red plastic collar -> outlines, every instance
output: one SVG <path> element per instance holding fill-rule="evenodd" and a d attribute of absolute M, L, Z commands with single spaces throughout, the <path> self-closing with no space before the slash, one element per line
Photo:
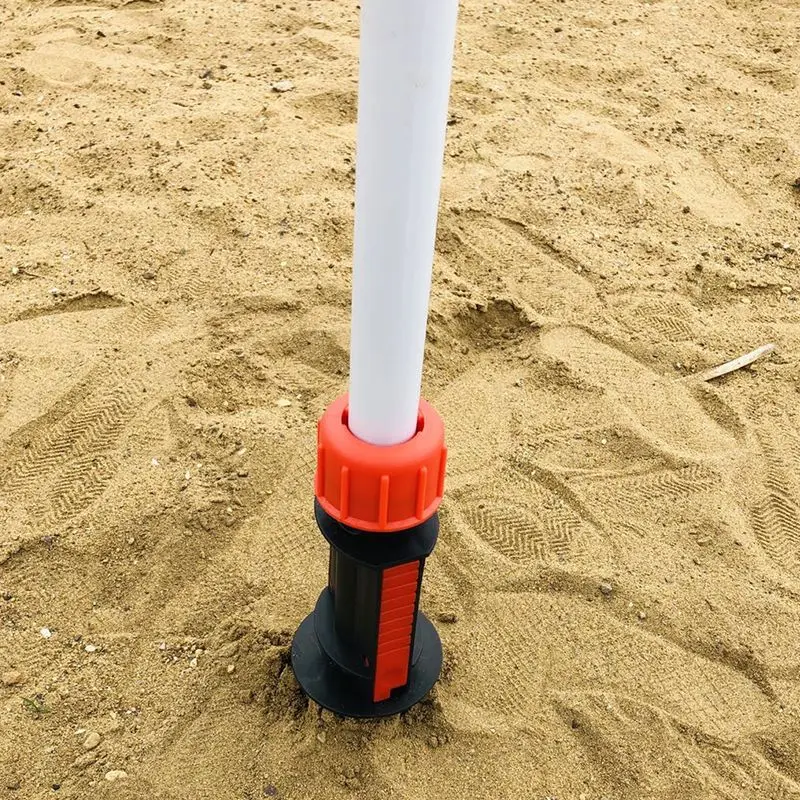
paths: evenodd
<path fill-rule="evenodd" d="M 406 442 L 388 447 L 369 444 L 359 439 L 350 432 L 348 425 L 348 396 L 344 395 L 331 404 L 318 423 L 318 456 L 315 489 L 317 498 L 325 511 L 344 525 L 367 532 L 396 532 L 417 526 L 433 516 L 442 500 L 446 460 L 443 420 L 427 402 L 421 400 L 416 434 Z"/>

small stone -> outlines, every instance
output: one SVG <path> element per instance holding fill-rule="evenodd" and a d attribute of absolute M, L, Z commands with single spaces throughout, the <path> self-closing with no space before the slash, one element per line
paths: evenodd
<path fill-rule="evenodd" d="M 108 771 L 105 775 L 105 780 L 112 782 L 127 779 L 128 775 L 124 770 L 118 769 Z"/>
<path fill-rule="evenodd" d="M 4 784 L 6 788 L 12 791 L 16 791 L 20 789 L 21 783 L 19 779 L 14 777 L 6 778 Z"/>
<path fill-rule="evenodd" d="M 437 621 L 447 624 L 453 624 L 457 622 L 458 618 L 456 614 L 452 612 L 443 612 L 437 615 Z"/>
<path fill-rule="evenodd" d="M 198 661 L 197 657 L 193 657 L 189 662 L 190 667 L 194 668 L 198 666 Z"/>
<path fill-rule="evenodd" d="M 146 272 L 142 273 L 142 278 L 146 280 L 154 280 L 156 276 L 154 272 L 148 271 L 144 271 Z"/>
<path fill-rule="evenodd" d="M 781 287 L 781 292 L 784 294 L 791 294 L 793 290 L 793 288 L 792 287 L 787 285 L 788 286 L 785 286 Z"/>
<path fill-rule="evenodd" d="M 272 91 L 278 93 L 284 93 L 290 91 L 294 89 L 294 85 L 292 81 L 287 79 L 285 79 L 273 83 L 271 86 Z"/>
<path fill-rule="evenodd" d="M 324 730 L 319 732 L 316 736 L 316 737 L 319 742 L 324 744 L 326 741 L 326 733 Z"/>
<path fill-rule="evenodd" d="M 233 641 L 221 646 L 217 652 L 217 656 L 221 658 L 230 658 L 234 656 L 237 652 L 239 648 L 239 641 Z"/>
<path fill-rule="evenodd" d="M 247 478 L 249 475 L 249 471 L 245 469 L 243 469 L 237 471 L 237 477 L 242 478 Z"/>
<path fill-rule="evenodd" d="M 97 761 L 98 755 L 96 752 L 89 752 L 79 755 L 72 763 L 72 767 L 78 769 L 84 769 Z"/>
<path fill-rule="evenodd" d="M 88 750 L 92 750 L 100 744 L 101 738 L 99 733 L 95 731 L 88 731 L 83 741 L 83 745 L 84 749 Z"/>
<path fill-rule="evenodd" d="M 430 735 L 428 742 L 429 746 L 433 748 L 437 748 L 439 746 L 439 742 L 438 738 L 434 735 L 432 735 L 431 737 Z"/>
<path fill-rule="evenodd" d="M 291 400 L 284 398 L 279 398 L 274 404 L 279 407 L 284 408 L 291 406 L 292 404 Z"/>
<path fill-rule="evenodd" d="M 13 670 L 3 672 L 2 677 L 2 681 L 3 685 L 8 686 L 14 686 L 20 684 L 22 681 L 22 675 L 19 671 Z"/>
<path fill-rule="evenodd" d="M 235 670 L 235 664 L 228 664 L 226 668 L 226 670 L 227 674 L 232 674 Z"/>
<path fill-rule="evenodd" d="M 86 644 L 88 645 L 85 645 L 84 649 L 86 653 L 92 653 L 97 652 L 98 648 L 96 645 L 90 644 Z"/>
<path fill-rule="evenodd" d="M 613 586 L 608 582 L 602 582 L 599 587 L 602 594 L 606 596 L 610 596 L 613 592 Z"/>
<path fill-rule="evenodd" d="M 639 620 L 643 621 L 646 620 L 647 616 L 646 612 L 642 610 L 640 610 L 637 615 Z"/>
<path fill-rule="evenodd" d="M 691 209 L 689 209 L 691 208 L 687 205 L 682 208 L 682 213 L 685 214 L 689 214 Z"/>
<path fill-rule="evenodd" d="M 60 295 L 61 294 L 60 290 L 56 287 L 50 287 L 49 292 L 52 296 L 56 297 Z"/>
<path fill-rule="evenodd" d="M 41 627 L 39 631 L 41 636 L 46 639 L 47 639 L 51 638 L 52 634 L 49 628 L 45 627 Z"/>

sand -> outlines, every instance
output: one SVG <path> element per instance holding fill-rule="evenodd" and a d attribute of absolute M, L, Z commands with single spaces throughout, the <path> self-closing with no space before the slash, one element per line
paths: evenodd
<path fill-rule="evenodd" d="M 445 418 L 451 455 L 440 542 L 429 563 L 422 602 L 445 642 L 445 671 L 431 698 L 400 719 L 346 722 L 307 704 L 287 666 L 288 642 L 325 582 L 327 551 L 311 517 L 315 420 L 347 384 L 358 20 L 355 2 L 266 2 L 5 0 L 0 6 L 0 674 L 0 797 L 151 798 L 623 798 L 784 798 L 800 796 L 800 274 L 800 61 L 797 0 L 685 2 L 463 2 L 459 32 L 423 388 Z M 711 384 L 690 376 L 770 341 L 776 354 Z"/>

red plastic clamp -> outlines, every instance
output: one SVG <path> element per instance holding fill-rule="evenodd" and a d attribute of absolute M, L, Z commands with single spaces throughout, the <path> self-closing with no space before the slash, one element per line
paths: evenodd
<path fill-rule="evenodd" d="M 316 496 L 324 510 L 342 524 L 366 532 L 396 532 L 414 527 L 429 519 L 436 512 L 443 495 L 447 451 L 444 442 L 444 424 L 437 412 L 425 401 L 421 400 L 416 434 L 407 441 L 393 446 L 372 445 L 359 439 L 348 428 L 348 395 L 343 395 L 330 405 L 318 423 L 318 456 L 315 483 Z"/>

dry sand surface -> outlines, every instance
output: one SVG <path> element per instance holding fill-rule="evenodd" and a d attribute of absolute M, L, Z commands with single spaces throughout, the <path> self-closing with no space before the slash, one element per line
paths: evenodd
<path fill-rule="evenodd" d="M 688 2 L 464 0 L 460 21 L 429 331 L 425 391 L 446 419 L 451 456 L 442 535 L 427 572 L 422 607 L 439 623 L 447 665 L 432 697 L 402 718 L 363 723 L 340 720 L 306 703 L 287 665 L 289 638 L 325 583 L 327 551 L 311 517 L 315 420 L 346 386 L 358 32 L 357 5 L 333 0 L 267 2 L 0 0 L 0 798 L 560 798 L 787 798 L 800 796 L 800 184 L 800 4 L 797 0 Z M 710 385 L 689 376 L 770 341 L 776 354 Z"/>

